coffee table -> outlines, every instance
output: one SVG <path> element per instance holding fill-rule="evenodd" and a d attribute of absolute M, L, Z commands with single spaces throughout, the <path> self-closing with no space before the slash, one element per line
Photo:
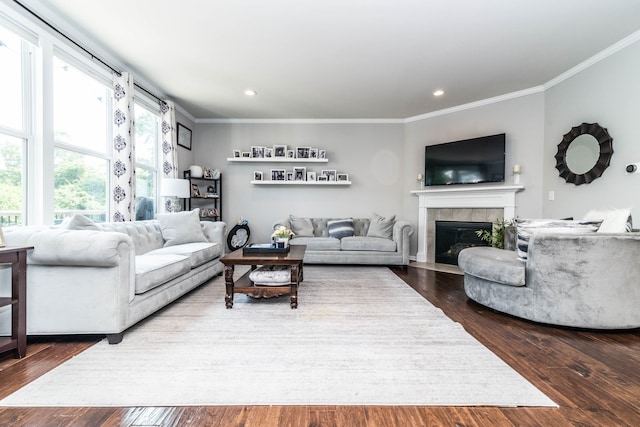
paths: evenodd
<path fill-rule="evenodd" d="M 225 282 L 226 288 L 225 303 L 227 309 L 231 309 L 233 305 L 234 293 L 242 293 L 262 297 L 275 296 L 290 292 L 290 305 L 292 309 L 296 309 L 298 305 L 298 286 L 303 280 L 303 259 L 306 249 L 306 245 L 291 245 L 288 253 L 244 253 L 241 248 L 221 258 L 221 262 L 225 265 Z M 235 265 L 251 265 L 251 271 L 256 269 L 260 265 L 290 265 L 291 277 L 290 283 L 278 286 L 255 285 L 249 278 L 250 271 L 245 274 L 235 284 L 233 276 Z"/>

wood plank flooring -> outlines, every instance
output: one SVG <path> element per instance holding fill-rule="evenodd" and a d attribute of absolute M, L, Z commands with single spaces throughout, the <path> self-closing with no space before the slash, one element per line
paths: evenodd
<path fill-rule="evenodd" d="M 433 304 L 439 307 L 452 319 L 462 324 L 467 331 L 561 406 L 557 408 L 435 407 L 321 406 L 163 407 L 111 408 L 0 408 L 0 426 L 292 426 L 353 426 L 357 427 L 412 426 L 452 426 L 456 427 L 491 426 L 640 426 L 640 330 L 609 332 L 590 331 L 551 327 L 528 322 L 498 313 L 469 301 L 464 294 L 462 276 L 409 267 L 407 271 L 392 269 L 396 274 Z M 6 396 L 94 344 L 101 337 L 30 337 L 26 357 L 20 360 L 13 359 L 11 352 L 0 355 L 0 399 Z"/>

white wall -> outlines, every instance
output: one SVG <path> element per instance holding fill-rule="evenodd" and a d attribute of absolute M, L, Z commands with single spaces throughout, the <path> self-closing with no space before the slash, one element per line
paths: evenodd
<path fill-rule="evenodd" d="M 311 123 L 270 124 L 256 123 L 197 123 L 196 127 L 194 153 L 197 165 L 219 169 L 222 174 L 223 220 L 231 226 L 242 217 L 248 219 L 253 243 L 269 241 L 273 223 L 290 215 L 322 217 L 329 216 L 369 217 L 375 212 L 384 216 L 400 213 L 404 200 L 402 167 L 404 155 L 403 124 Z M 249 184 L 255 170 L 262 170 L 268 176 L 272 168 L 292 169 L 295 166 L 304 166 L 319 173 L 323 169 L 335 169 L 339 173 L 348 173 L 353 185 L 347 187 L 321 186 L 258 186 Z M 287 145 L 290 149 L 299 146 L 315 147 L 327 150 L 328 163 L 279 164 L 257 163 L 228 163 L 226 159 L 231 156 L 234 149 L 249 151 L 251 146 L 272 146 L 278 144 Z"/>
<path fill-rule="evenodd" d="M 635 228 L 640 222 L 640 174 L 628 175 L 625 171 L 625 164 L 640 161 L 640 63 L 640 42 L 637 42 L 546 91 L 545 110 L 545 145 L 543 170 L 544 186 L 543 211 L 547 217 L 555 218 L 571 216 L 581 218 L 590 208 L 615 208 L 632 207 Z M 590 183 L 578 186 L 568 183 L 559 177 L 554 156 L 557 152 L 557 147 L 566 133 L 583 122 L 592 123 L 596 122 L 607 129 L 613 140 L 613 154 L 610 165 L 599 178 Z M 555 191 L 555 201 L 548 201 L 548 191 Z"/>
<path fill-rule="evenodd" d="M 180 112 L 181 111 L 176 110 L 176 121 L 181 124 L 192 130 L 192 150 L 189 150 L 181 146 L 178 146 L 178 157 L 179 173 L 179 177 L 182 178 L 182 171 L 188 168 L 194 161 L 194 151 L 197 144 L 195 123 L 189 118 Z"/>

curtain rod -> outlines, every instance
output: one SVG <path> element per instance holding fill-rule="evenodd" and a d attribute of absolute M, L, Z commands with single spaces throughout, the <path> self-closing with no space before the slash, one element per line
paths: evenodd
<path fill-rule="evenodd" d="M 93 53 L 57 28 L 43 18 L 18 0 L 14 0 L 14 2 L 62 37 L 84 52 L 86 54 L 93 60 L 98 62 L 113 72 L 120 76 L 122 72 L 118 70 L 100 58 L 93 54 Z M 159 102 L 165 102 L 161 98 L 142 86 L 134 82 L 134 86 L 143 91 L 154 98 Z"/>

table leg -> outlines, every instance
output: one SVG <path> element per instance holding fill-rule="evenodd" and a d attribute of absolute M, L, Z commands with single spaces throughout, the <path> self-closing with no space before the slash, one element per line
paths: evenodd
<path fill-rule="evenodd" d="M 299 273 L 300 273 L 298 265 L 291 265 L 291 274 L 290 297 L 290 305 L 292 309 L 297 309 L 298 303 L 298 288 L 300 277 Z"/>
<path fill-rule="evenodd" d="M 234 292 L 234 282 L 233 278 L 234 272 L 234 265 L 225 265 L 225 281 L 226 289 L 225 300 L 226 308 L 230 310 L 233 306 Z"/>

